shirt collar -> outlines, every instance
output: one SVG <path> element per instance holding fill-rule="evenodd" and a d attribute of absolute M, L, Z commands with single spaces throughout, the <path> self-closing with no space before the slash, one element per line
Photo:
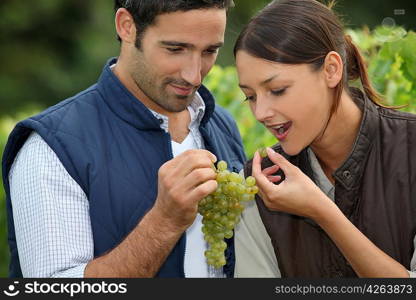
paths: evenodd
<path fill-rule="evenodd" d="M 310 147 L 306 150 L 308 150 L 309 159 L 310 161 L 311 167 L 314 173 L 314 179 L 318 182 L 316 182 L 318 186 L 327 196 L 333 200 L 334 200 L 334 186 L 327 177 L 324 172 L 316 156 Z"/>
<path fill-rule="evenodd" d="M 205 104 L 202 98 L 198 92 L 196 92 L 193 100 L 188 107 L 188 110 L 190 114 L 191 120 L 191 121 L 188 127 L 190 129 L 199 126 L 203 118 L 205 111 Z M 168 117 L 164 115 L 150 109 L 149 109 L 152 114 L 158 119 L 160 124 L 160 128 L 164 130 L 166 132 L 168 132 L 169 125 L 169 121 Z"/>

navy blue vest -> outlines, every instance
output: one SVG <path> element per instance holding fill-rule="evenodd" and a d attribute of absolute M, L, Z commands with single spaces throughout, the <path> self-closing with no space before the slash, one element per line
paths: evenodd
<path fill-rule="evenodd" d="M 134 228 L 147 211 L 153 206 L 157 193 L 157 178 L 159 166 L 173 158 L 170 135 L 161 129 L 158 121 L 148 109 L 126 89 L 109 68 L 117 61 L 113 59 L 107 63 L 99 80 L 96 84 L 75 96 L 59 103 L 39 114 L 17 124 L 10 136 L 4 152 L 2 164 L 7 203 L 9 244 L 11 253 L 10 277 L 22 277 L 17 250 L 9 189 L 8 174 L 15 157 L 31 132 L 35 130 L 55 152 L 68 172 L 85 192 L 89 200 L 90 214 L 94 243 L 94 257 L 99 256 L 117 246 Z M 216 155 L 219 160 L 226 160 L 233 169 L 240 170 L 243 166 L 245 158 L 239 133 L 234 121 L 226 111 L 216 105 L 212 96 L 206 88 L 202 86 L 199 91 L 206 105 L 206 111 L 200 126 L 200 131 L 207 149 Z M 184 233 L 157 274 L 161 277 L 184 277 L 185 234 Z M 229 250 L 226 254 L 228 264 L 223 268 L 227 275 L 232 277 L 234 268 L 234 254 L 233 241 L 229 240 Z"/>

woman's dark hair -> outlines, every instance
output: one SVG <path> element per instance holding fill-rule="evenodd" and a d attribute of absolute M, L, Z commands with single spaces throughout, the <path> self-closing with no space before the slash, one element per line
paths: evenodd
<path fill-rule="evenodd" d="M 141 45 L 141 40 L 145 31 L 146 31 L 147 27 L 153 24 L 156 17 L 161 14 L 179 11 L 187 11 L 197 9 L 216 8 L 229 10 L 228 9 L 234 6 L 233 0 L 115 0 L 115 4 L 114 6 L 116 13 L 119 8 L 126 8 L 133 17 L 137 30 L 136 43 L 136 47 L 140 49 Z M 120 37 L 117 38 L 120 42 Z"/>
<path fill-rule="evenodd" d="M 328 52 L 335 51 L 341 56 L 344 65 L 343 78 L 335 89 L 335 98 L 331 110 L 331 116 L 337 110 L 343 89 L 350 91 L 348 81 L 360 79 L 362 86 L 367 97 L 379 106 L 383 106 L 381 102 L 381 97 L 371 85 L 364 60 L 358 49 L 353 43 L 350 36 L 345 36 L 342 24 L 332 9 L 334 1 L 327 6 L 315 0 L 281 0 L 272 2 L 251 19 L 238 37 L 234 50 L 234 56 L 241 49 L 252 55 L 262 59 L 285 64 L 310 64 L 313 70 L 319 70 L 323 65 Z"/>

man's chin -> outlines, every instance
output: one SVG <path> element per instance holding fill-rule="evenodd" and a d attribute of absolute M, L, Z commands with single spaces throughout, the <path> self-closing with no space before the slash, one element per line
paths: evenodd
<path fill-rule="evenodd" d="M 181 112 L 187 109 L 187 108 L 191 102 L 192 101 L 185 101 L 188 99 L 181 99 L 182 103 L 177 103 L 166 106 L 165 109 L 170 112 Z"/>

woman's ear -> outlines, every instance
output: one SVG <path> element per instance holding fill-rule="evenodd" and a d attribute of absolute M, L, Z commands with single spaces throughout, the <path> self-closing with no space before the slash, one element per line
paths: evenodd
<path fill-rule="evenodd" d="M 116 13 L 115 18 L 115 25 L 117 33 L 121 40 L 126 43 L 135 43 L 136 39 L 136 28 L 133 17 L 132 16 L 125 8 L 119 8 Z"/>
<path fill-rule="evenodd" d="M 327 55 L 325 59 L 324 66 L 324 74 L 326 83 L 329 88 L 334 88 L 339 84 L 342 79 L 343 71 L 343 64 L 341 56 L 336 52 L 332 51 L 327 54 Z"/>

